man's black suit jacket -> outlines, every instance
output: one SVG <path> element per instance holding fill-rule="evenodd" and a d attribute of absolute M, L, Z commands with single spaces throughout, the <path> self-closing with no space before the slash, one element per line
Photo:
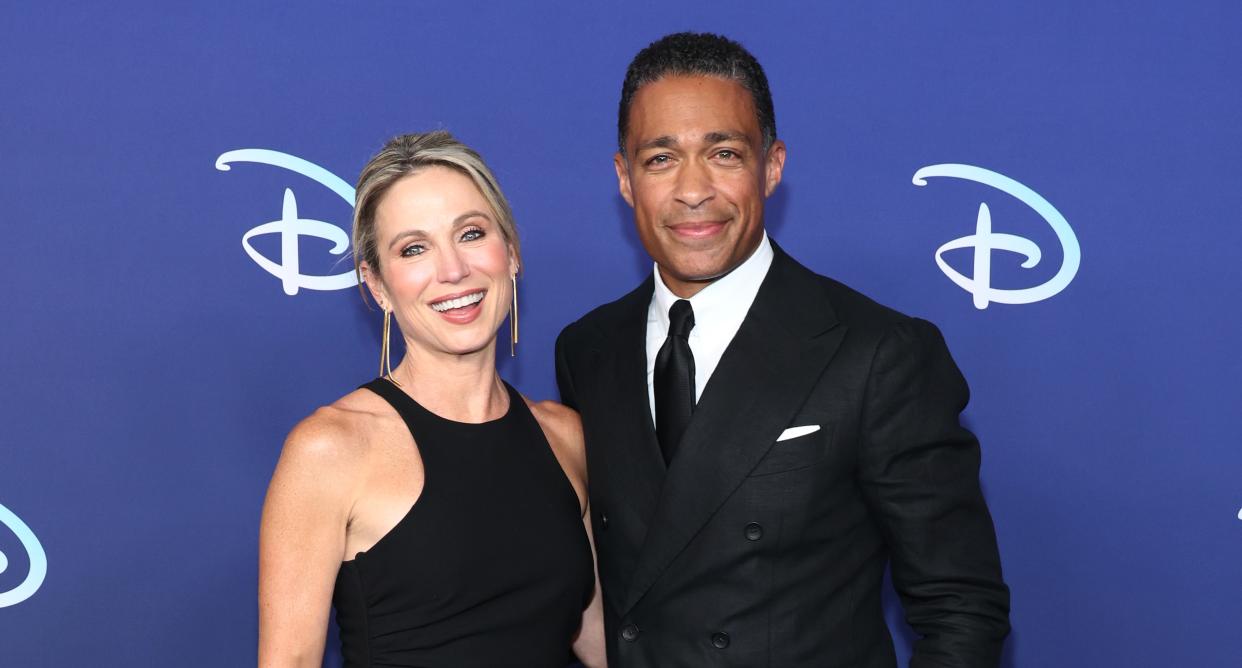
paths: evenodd
<path fill-rule="evenodd" d="M 881 607 L 881 584 L 887 560 L 910 624 L 919 635 L 910 666 L 996 666 L 1008 629 L 1008 590 L 1003 582 L 992 522 L 979 488 L 979 443 L 958 421 L 969 392 L 937 329 L 930 323 L 899 314 L 830 279 L 816 275 L 778 249 L 754 303 L 703 392 L 675 460 L 666 470 L 655 435 L 646 386 L 645 329 L 653 279 L 619 300 L 600 307 L 566 328 L 557 341 L 557 376 L 563 402 L 581 412 L 586 438 L 592 519 L 604 600 L 609 665 L 613 668 L 697 666 L 890 668 L 896 663 Z M 819 426 L 817 431 L 777 442 L 786 428 Z"/>

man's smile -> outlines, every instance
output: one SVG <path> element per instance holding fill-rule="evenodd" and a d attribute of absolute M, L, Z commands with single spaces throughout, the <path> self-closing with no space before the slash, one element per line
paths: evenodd
<path fill-rule="evenodd" d="M 710 238 L 722 232 L 731 220 L 729 218 L 717 220 L 691 221 L 667 224 L 664 226 L 676 236 L 690 240 Z"/>

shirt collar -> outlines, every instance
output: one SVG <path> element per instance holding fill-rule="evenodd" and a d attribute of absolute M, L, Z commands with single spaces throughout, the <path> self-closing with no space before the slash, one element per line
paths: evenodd
<path fill-rule="evenodd" d="M 765 230 L 762 239 L 751 256 L 735 269 L 710 284 L 690 298 L 695 318 L 695 328 L 690 335 L 701 330 L 700 325 L 706 325 L 706 331 L 711 331 L 719 323 L 734 321 L 740 322 L 749 310 L 772 263 L 774 252 Z M 679 298 L 664 284 L 657 265 L 654 269 L 654 288 L 653 299 L 661 328 L 666 334 L 669 324 L 669 309 Z"/>

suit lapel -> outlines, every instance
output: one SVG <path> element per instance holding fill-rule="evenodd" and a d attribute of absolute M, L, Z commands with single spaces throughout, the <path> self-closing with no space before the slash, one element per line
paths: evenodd
<path fill-rule="evenodd" d="M 667 471 L 626 598 L 625 611 L 633 607 L 772 446 L 805 401 L 842 340 L 846 329 L 838 323 L 815 276 L 775 247 L 776 255 L 753 305 L 714 372 L 702 396 L 674 462 Z"/>
<path fill-rule="evenodd" d="M 603 339 L 608 341 L 603 347 L 608 353 L 601 353 L 599 372 L 594 375 L 601 384 L 599 396 L 608 398 L 600 408 L 609 426 L 600 438 L 600 466 L 596 468 L 625 491 L 625 502 L 645 524 L 657 505 L 665 474 L 665 468 L 650 412 L 646 373 L 646 333 L 647 311 L 653 289 L 653 280 L 649 277 L 641 286 L 623 299 L 612 327 Z"/>

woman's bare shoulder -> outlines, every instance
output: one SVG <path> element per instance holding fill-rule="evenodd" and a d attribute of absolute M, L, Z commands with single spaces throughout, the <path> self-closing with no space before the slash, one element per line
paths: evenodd
<path fill-rule="evenodd" d="M 574 478 L 586 482 L 586 460 L 581 419 L 576 411 L 560 403 L 548 400 L 535 402 L 523 396 L 524 401 L 539 424 L 562 465 Z"/>
<path fill-rule="evenodd" d="M 360 389 L 347 394 L 331 404 L 319 408 L 295 425 L 286 439 L 281 458 L 300 465 L 331 470 L 335 468 L 359 463 L 371 448 L 377 429 L 396 416 L 387 403 L 370 391 Z"/>
<path fill-rule="evenodd" d="M 551 432 L 568 445 L 580 451 L 583 449 L 582 423 L 579 414 L 574 410 L 560 403 L 549 400 L 535 402 L 523 396 L 524 400 L 534 416 L 544 430 Z"/>

